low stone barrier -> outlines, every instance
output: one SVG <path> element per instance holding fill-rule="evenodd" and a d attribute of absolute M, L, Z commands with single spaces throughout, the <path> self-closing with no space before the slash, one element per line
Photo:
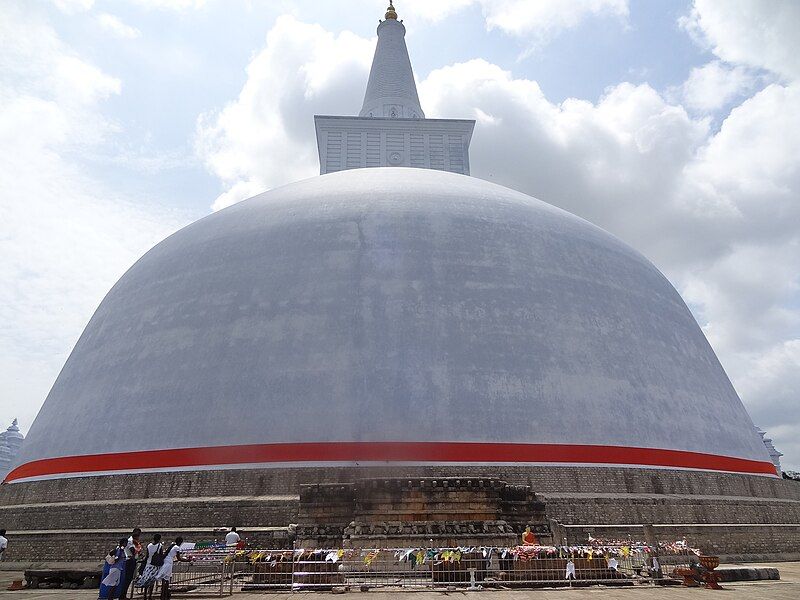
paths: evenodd
<path fill-rule="evenodd" d="M 780 580 L 779 570 L 774 567 L 721 567 L 715 570 L 719 577 L 719 582 L 749 581 L 772 580 Z"/>

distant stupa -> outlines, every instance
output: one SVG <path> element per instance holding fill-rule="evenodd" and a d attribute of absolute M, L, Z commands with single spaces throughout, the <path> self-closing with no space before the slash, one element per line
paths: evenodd
<path fill-rule="evenodd" d="M 18 421 L 15 417 L 6 431 L 0 432 L 0 479 L 5 479 L 21 448 L 24 438 L 18 426 Z"/>

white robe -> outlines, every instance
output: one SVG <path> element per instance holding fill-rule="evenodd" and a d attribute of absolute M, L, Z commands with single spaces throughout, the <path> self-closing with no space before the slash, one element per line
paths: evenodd
<path fill-rule="evenodd" d="M 169 581 L 171 578 L 173 570 L 173 564 L 177 555 L 182 549 L 176 545 L 171 548 L 164 559 L 164 563 L 156 576 L 156 580 L 161 581 Z"/>
<path fill-rule="evenodd" d="M 565 575 L 565 579 L 576 579 L 576 575 L 575 566 L 574 562 L 571 560 L 567 562 Z"/>

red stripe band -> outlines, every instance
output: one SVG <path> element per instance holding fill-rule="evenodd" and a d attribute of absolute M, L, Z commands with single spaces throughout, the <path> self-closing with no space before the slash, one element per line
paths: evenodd
<path fill-rule="evenodd" d="M 26 463 L 11 471 L 5 481 L 81 474 L 125 472 L 144 470 L 161 470 L 283 463 L 399 462 L 412 463 L 502 463 L 510 464 L 543 463 L 595 465 L 600 464 L 697 469 L 765 475 L 777 475 L 771 462 L 685 451 L 632 447 L 591 445 L 456 442 L 315 442 L 219 446 L 126 452 L 49 458 Z"/>

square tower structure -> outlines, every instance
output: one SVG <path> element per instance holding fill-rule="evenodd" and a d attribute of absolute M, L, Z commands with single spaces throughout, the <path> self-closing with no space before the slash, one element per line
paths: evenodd
<path fill-rule="evenodd" d="M 405 28 L 390 3 L 385 20 L 380 22 L 377 31 L 378 39 L 362 108 L 358 116 L 341 116 L 315 115 L 315 125 L 321 174 L 355 168 L 398 166 L 434 169 L 470 175 L 469 148 L 475 121 L 460 119 L 426 119 L 420 104 L 405 40 Z"/>

